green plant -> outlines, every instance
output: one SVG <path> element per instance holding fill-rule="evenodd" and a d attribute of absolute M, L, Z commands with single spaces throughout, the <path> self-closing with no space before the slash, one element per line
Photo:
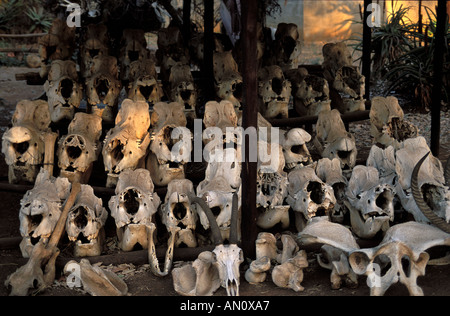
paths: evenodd
<path fill-rule="evenodd" d="M 414 89 L 416 101 L 423 109 L 428 110 L 431 103 L 431 96 L 433 73 L 433 59 L 436 42 L 435 36 L 436 24 L 436 15 L 434 11 L 427 7 L 425 7 L 429 22 L 426 26 L 427 32 L 424 34 L 416 30 L 409 31 L 409 35 L 414 43 L 425 42 L 424 46 L 413 47 L 401 55 L 395 60 L 386 65 L 388 70 L 386 74 L 383 78 L 387 80 L 391 83 L 385 90 L 386 94 L 395 89 Z M 450 73 L 449 44 L 450 40 L 449 23 L 448 18 L 445 27 L 445 43 L 446 51 L 444 55 L 443 73 L 444 71 L 443 86 L 444 98 L 448 101 L 449 84 L 448 80 Z"/>
<path fill-rule="evenodd" d="M 23 11 L 24 5 L 24 0 L 7 0 L 5 1 L 0 1 L 0 29 L 10 29 L 12 25 L 16 23 L 17 19 Z"/>
<path fill-rule="evenodd" d="M 27 17 L 28 16 L 32 23 L 29 32 L 33 32 L 37 30 L 43 31 L 44 32 L 48 31 L 48 30 L 52 24 L 52 17 L 47 14 L 42 7 L 37 8 L 33 7 L 29 7 L 26 13 Z"/>

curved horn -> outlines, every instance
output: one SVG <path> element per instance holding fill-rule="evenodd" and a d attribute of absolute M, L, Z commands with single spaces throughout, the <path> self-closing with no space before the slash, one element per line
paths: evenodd
<path fill-rule="evenodd" d="M 232 244 L 237 244 L 238 242 L 238 233 L 239 229 L 238 224 L 238 197 L 237 192 L 233 193 L 232 204 L 232 211 L 231 215 L 230 232 L 229 243 Z"/>
<path fill-rule="evenodd" d="M 430 152 L 428 152 L 416 165 L 413 171 L 411 178 L 411 187 L 413 196 L 416 203 L 418 207 L 421 211 L 431 223 L 440 229 L 447 233 L 450 233 L 450 224 L 441 218 L 436 215 L 433 211 L 426 203 L 423 198 L 422 193 L 418 185 L 418 174 L 421 166 L 427 157 L 429 156 Z"/>
<path fill-rule="evenodd" d="M 207 204 L 203 199 L 192 194 L 189 194 L 189 199 L 192 203 L 196 203 L 202 208 L 206 215 L 210 224 L 212 234 L 215 245 L 218 245 L 223 244 L 223 239 L 218 225 L 217 224 L 216 220 L 211 210 Z"/>

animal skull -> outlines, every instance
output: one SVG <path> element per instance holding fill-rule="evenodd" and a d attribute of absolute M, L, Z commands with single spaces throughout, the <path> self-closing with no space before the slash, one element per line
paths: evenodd
<path fill-rule="evenodd" d="M 283 71 L 295 68 L 297 68 L 300 61 L 300 56 L 301 48 L 300 37 L 297 25 L 292 23 L 279 23 L 275 35 L 275 39 L 274 43 L 272 60 L 272 64 L 280 66 L 283 70 Z"/>
<path fill-rule="evenodd" d="M 81 190 L 74 204 L 70 210 L 66 222 L 66 230 L 69 240 L 74 242 L 74 256 L 78 257 L 93 256 L 98 256 L 101 254 L 104 244 L 104 225 L 109 214 L 103 206 L 102 199 L 95 196 L 92 186 L 86 185 L 82 185 Z"/>
<path fill-rule="evenodd" d="M 51 120 L 47 102 L 40 100 L 33 101 L 23 100 L 18 103 L 12 119 L 12 127 L 3 134 L 2 141 L 2 152 L 5 156 L 6 163 L 8 166 L 8 177 L 9 183 L 17 183 L 22 180 L 33 183 L 44 161 L 45 145 L 44 139 L 45 134 L 50 132 L 49 127 Z M 48 146 L 54 146 L 54 144 L 48 144 Z"/>
<path fill-rule="evenodd" d="M 412 124 L 404 120 L 404 113 L 398 102 L 397 98 L 390 96 L 385 98 L 381 97 L 374 97 L 371 102 L 370 116 L 371 128 L 371 134 L 374 139 L 374 142 L 386 147 L 392 146 L 396 149 L 400 148 L 403 141 L 409 138 L 414 138 L 418 136 L 418 128 Z"/>
<path fill-rule="evenodd" d="M 130 66 L 132 62 L 145 59 L 148 55 L 147 46 L 144 30 L 138 29 L 125 29 L 123 32 L 122 43 L 120 55 L 120 63 L 121 67 L 120 71 L 121 79 L 125 81 L 130 80 Z"/>
<path fill-rule="evenodd" d="M 332 159 L 336 158 L 340 160 L 341 168 L 345 171 L 350 171 L 356 165 L 357 149 L 354 135 L 347 132 L 338 110 L 335 109 L 330 111 L 323 111 L 319 114 L 316 126 L 316 136 L 313 143 L 323 158 L 327 158 Z"/>
<path fill-rule="evenodd" d="M 388 230 L 389 226 L 389 222 L 394 220 L 394 208 L 393 204 L 394 194 L 394 188 L 388 183 L 380 184 L 378 169 L 359 165 L 354 168 L 346 192 L 348 200 L 345 202 L 350 211 L 350 215 L 352 228 L 356 235 L 362 238 L 372 238 L 380 230 L 384 232 Z"/>
<path fill-rule="evenodd" d="M 45 245 L 48 241 L 53 231 L 60 216 L 62 204 L 70 193 L 70 182 L 65 178 L 55 178 L 49 175 L 48 171 L 42 169 L 36 179 L 34 187 L 26 193 L 20 202 L 21 206 L 19 213 L 20 227 L 20 231 L 22 238 L 20 245 L 21 252 L 23 257 L 28 258 L 37 242 L 41 241 Z"/>
<path fill-rule="evenodd" d="M 285 78 L 281 67 L 275 65 L 265 67 L 259 70 L 258 75 L 258 79 L 259 85 L 258 92 L 260 100 L 260 111 L 264 113 L 264 117 L 268 119 L 275 118 L 279 116 L 282 118 L 288 118 L 288 106 L 291 94 L 291 83 L 287 80 Z"/>
<path fill-rule="evenodd" d="M 213 58 L 216 95 L 221 100 L 226 100 L 231 102 L 235 108 L 240 108 L 243 95 L 243 80 L 242 76 L 239 72 L 238 66 L 233 57 L 231 51 L 224 52 L 215 52 Z"/>
<path fill-rule="evenodd" d="M 340 161 L 335 157 L 332 161 L 328 158 L 321 158 L 317 163 L 315 171 L 318 177 L 324 182 L 331 186 L 332 186 L 336 200 L 332 214 L 330 214 L 331 220 L 334 222 L 338 222 L 342 223 L 344 219 L 344 215 L 346 214 L 348 210 L 344 203 L 347 198 L 346 195 L 346 191 L 348 184 L 347 178 L 343 176 L 342 171 L 340 165 Z"/>
<path fill-rule="evenodd" d="M 164 95 L 164 93 L 157 80 L 158 76 L 153 60 L 149 59 L 141 59 L 131 62 L 128 75 L 130 82 L 128 88 L 128 98 L 134 101 L 144 101 L 149 103 L 149 107 L 152 108 L 154 104 L 159 103 Z"/>
<path fill-rule="evenodd" d="M 397 150 L 396 155 L 395 167 L 398 178 L 397 193 L 404 208 L 413 215 L 416 221 L 421 222 L 428 223 L 429 219 L 424 215 L 422 210 L 427 208 L 432 210 L 429 214 L 447 222 L 450 220 L 450 192 L 445 185 L 444 170 L 440 161 L 435 156 L 428 156 L 420 165 L 420 169 L 417 173 L 416 178 L 417 191 L 421 194 L 411 195 L 413 172 L 415 167 L 421 159 L 430 151 L 424 137 L 417 137 L 413 139 L 408 139 L 403 142 L 403 148 Z M 420 199 L 422 202 L 417 203 Z"/>
<path fill-rule="evenodd" d="M 288 196 L 286 200 L 288 203 L 296 213 L 296 227 L 298 231 L 302 230 L 306 222 L 310 221 L 313 217 L 320 216 L 329 216 L 334 207 L 336 200 L 333 189 L 331 186 L 323 182 L 316 174 L 312 167 L 303 167 L 292 171 L 288 175 Z"/>
<path fill-rule="evenodd" d="M 325 78 L 329 83 L 330 87 L 337 91 L 336 95 L 340 100 L 336 104 L 337 109 L 342 113 L 360 110 L 365 110 L 365 100 L 362 98 L 365 93 L 365 77 L 360 74 L 358 68 L 352 65 L 353 63 L 351 54 L 344 42 L 340 42 L 338 43 L 329 43 L 324 45 L 322 50 L 324 59 L 322 66 Z M 339 94 L 340 92 L 344 97 L 343 99 Z"/>
<path fill-rule="evenodd" d="M 111 123 L 114 121 L 115 113 L 117 106 L 117 102 L 121 89 L 121 83 L 118 79 L 118 73 L 117 58 L 110 56 L 106 56 L 98 55 L 93 58 L 91 70 L 90 69 L 91 76 L 86 79 L 86 92 L 88 104 L 91 106 L 90 112 L 101 116 L 104 122 Z"/>
<path fill-rule="evenodd" d="M 57 154 L 58 158 L 58 164 L 61 176 L 68 178 L 70 182 L 88 183 L 94 162 L 96 161 L 101 150 L 100 138 L 102 133 L 101 117 L 94 114 L 89 114 L 78 112 L 68 127 L 68 135 L 63 136 L 59 141 Z"/>
<path fill-rule="evenodd" d="M 168 188 L 164 204 L 161 205 L 160 211 L 162 222 L 170 233 L 170 227 L 176 227 L 180 228 L 175 245 L 177 247 L 183 243 L 189 247 L 197 247 L 197 241 L 195 235 L 196 224 L 198 216 L 195 208 L 189 200 L 189 196 L 194 195 L 194 190 L 192 182 L 186 179 L 175 179 L 168 184 Z"/>
<path fill-rule="evenodd" d="M 48 79 L 44 86 L 48 100 L 48 104 L 51 115 L 52 122 L 56 123 L 65 119 L 72 120 L 74 116 L 75 109 L 78 108 L 83 97 L 82 86 L 78 81 L 78 76 L 75 62 L 69 60 L 65 61 L 57 60 L 52 62 L 48 76 Z"/>
<path fill-rule="evenodd" d="M 108 32 L 106 25 L 102 24 L 89 24 L 86 28 L 86 33 L 83 41 L 80 48 L 80 55 L 81 61 L 80 65 L 82 77 L 85 78 L 90 77 L 91 73 L 90 72 L 94 57 L 98 55 L 105 56 L 109 55 L 108 41 L 109 41 L 107 32 Z"/>
<path fill-rule="evenodd" d="M 52 61 L 61 60 L 67 60 L 72 56 L 74 48 L 76 27 L 69 27 L 66 22 L 60 19 L 54 19 L 47 35 L 40 37 L 38 41 L 39 47 L 39 54 L 41 61 L 41 68 L 40 75 L 42 79 L 48 75 L 49 67 Z"/>
<path fill-rule="evenodd" d="M 294 169 L 312 163 L 312 159 L 309 151 L 306 145 L 311 139 L 311 135 L 307 132 L 300 128 L 293 128 L 288 131 L 280 130 L 280 143 L 283 148 L 283 151 L 285 163 L 285 170 L 289 172 Z"/>
<path fill-rule="evenodd" d="M 195 119 L 195 113 L 197 98 L 197 93 L 193 77 L 189 65 L 180 63 L 176 63 L 171 69 L 169 80 L 170 84 L 170 100 L 184 105 L 185 111 L 192 112 L 191 117 Z"/>
<path fill-rule="evenodd" d="M 153 223 L 154 219 L 154 215 L 157 211 L 160 204 L 160 198 L 154 191 L 153 183 L 148 170 L 144 169 L 138 169 L 134 170 L 125 170 L 120 173 L 115 191 L 115 195 L 111 197 L 108 204 L 112 216 L 115 220 L 118 239 L 120 248 L 124 251 L 130 251 L 138 244 L 145 249 L 149 247 L 147 235 L 147 227 Z"/>
<path fill-rule="evenodd" d="M 258 161 L 257 186 L 257 196 L 256 201 L 261 213 L 256 222 L 258 226 L 265 229 L 270 228 L 280 222 L 283 228 L 289 227 L 289 206 L 282 205 L 287 194 L 287 186 L 288 182 L 286 172 L 283 171 L 284 167 L 284 156 L 282 151 L 282 147 L 278 144 L 273 144 L 258 140 L 258 147 L 264 146 L 268 149 L 258 150 L 258 155 L 260 158 Z M 260 157 L 265 154 L 269 157 Z"/>
<path fill-rule="evenodd" d="M 141 101 L 134 102 L 131 100 L 127 99 L 122 102 L 121 108 L 115 120 L 116 126 L 109 131 L 104 141 L 102 152 L 105 169 L 108 173 L 107 187 L 113 187 L 117 181 L 118 174 L 127 169 L 135 169 L 141 167 L 147 154 L 147 149 L 150 143 L 150 135 L 148 131 L 150 124 L 150 116 L 147 102 Z"/>
<path fill-rule="evenodd" d="M 154 105 L 154 110 L 151 116 L 152 134 L 152 140 L 150 144 L 150 153 L 147 159 L 147 167 L 150 171 L 155 184 L 159 186 L 165 186 L 173 180 L 185 178 L 184 168 L 184 164 L 189 161 L 192 146 L 191 142 L 190 133 L 186 128 L 187 120 L 184 111 L 184 105 L 175 102 L 169 103 L 161 102 Z"/>
<path fill-rule="evenodd" d="M 197 196 L 204 199 L 208 207 L 212 209 L 215 219 L 224 239 L 229 239 L 232 208 L 232 200 L 233 194 L 237 192 L 240 196 L 241 177 L 240 179 L 241 167 L 237 155 L 237 151 L 233 148 L 227 148 L 222 152 L 221 150 L 214 150 L 210 155 L 210 159 L 205 174 L 205 179 L 198 184 L 197 189 Z M 209 220 L 202 209 L 198 209 L 198 213 L 202 226 L 207 230 L 210 226 Z M 233 157 L 233 159 L 222 161 L 217 160 L 215 155 L 222 155 L 223 152 L 226 157 Z"/>
<path fill-rule="evenodd" d="M 287 71 L 286 76 L 292 85 L 292 94 L 294 97 L 294 107 L 297 113 L 301 116 L 317 116 L 322 110 L 331 110 L 331 101 L 329 98 L 329 86 L 327 80 L 321 77 L 308 74 L 308 71 L 304 67 Z"/>

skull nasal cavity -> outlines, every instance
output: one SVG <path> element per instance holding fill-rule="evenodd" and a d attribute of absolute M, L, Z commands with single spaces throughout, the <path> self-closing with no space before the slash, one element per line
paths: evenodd
<path fill-rule="evenodd" d="M 14 143 L 13 146 L 14 150 L 18 153 L 22 155 L 23 154 L 27 151 L 29 147 L 29 143 L 27 142 L 23 142 L 21 143 Z"/>
<path fill-rule="evenodd" d="M 72 146 L 68 146 L 66 150 L 68 156 L 72 159 L 76 159 L 80 157 L 82 152 L 82 150 L 78 147 Z"/>
<path fill-rule="evenodd" d="M 380 208 L 384 210 L 385 209 L 388 207 L 390 199 L 387 197 L 389 197 L 389 193 L 387 191 L 383 191 L 376 199 L 376 205 Z"/>
<path fill-rule="evenodd" d="M 99 97 L 103 100 L 106 96 L 108 94 L 109 88 L 109 83 L 107 79 L 100 79 L 96 87 L 96 90 Z"/>
<path fill-rule="evenodd" d="M 149 99 L 149 98 L 152 93 L 154 89 L 154 86 L 152 85 L 150 86 L 141 86 L 139 89 L 139 90 L 144 97 L 145 99 Z"/>
<path fill-rule="evenodd" d="M 77 214 L 74 220 L 75 225 L 80 229 L 82 229 L 86 227 L 87 223 L 87 212 L 85 208 L 83 207 L 79 207 L 76 212 L 77 212 Z"/>
<path fill-rule="evenodd" d="M 131 189 L 126 192 L 124 197 L 125 203 L 125 208 L 127 213 L 131 215 L 133 215 L 137 213 L 139 209 L 139 204 L 137 191 Z"/>
<path fill-rule="evenodd" d="M 64 99 L 69 99 L 73 91 L 73 81 L 70 79 L 63 79 L 61 83 L 61 95 L 62 95 Z"/>
<path fill-rule="evenodd" d="M 310 197 L 313 202 L 317 204 L 319 204 L 323 203 L 324 199 L 324 192 L 322 191 L 322 187 L 320 183 L 315 181 L 311 181 L 308 185 L 307 187 L 307 191 L 310 192 Z"/>
<path fill-rule="evenodd" d="M 273 78 L 272 81 L 272 90 L 278 95 L 280 95 L 282 93 L 282 89 L 283 85 L 282 84 L 282 80 L 278 78 Z"/>
<path fill-rule="evenodd" d="M 181 220 L 185 218 L 187 213 L 187 211 L 185 207 L 182 203 L 176 203 L 174 208 L 173 213 L 175 217 L 177 220 Z"/>

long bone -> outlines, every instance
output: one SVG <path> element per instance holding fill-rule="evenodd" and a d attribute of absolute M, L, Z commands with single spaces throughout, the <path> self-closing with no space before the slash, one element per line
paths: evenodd
<path fill-rule="evenodd" d="M 77 196 L 81 189 L 81 185 L 78 183 L 74 183 L 70 194 L 66 202 L 62 212 L 54 230 L 47 245 L 46 245 L 40 240 L 33 249 L 30 258 L 26 264 L 9 276 L 5 282 L 6 287 L 10 285 L 12 289 L 10 295 L 14 295 L 23 296 L 27 295 L 30 289 L 35 288 L 39 291 L 51 285 L 55 278 L 55 263 L 56 259 L 59 254 L 59 250 L 57 246 L 65 230 L 66 219 L 67 219 L 69 212 L 74 203 Z"/>
<path fill-rule="evenodd" d="M 239 291 L 240 277 L 239 266 L 243 261 L 243 254 L 241 248 L 237 245 L 238 241 L 238 196 L 234 192 L 233 197 L 229 244 L 225 245 L 219 228 L 212 212 L 204 200 L 192 194 L 190 195 L 190 199 L 193 203 L 197 203 L 204 211 L 210 223 L 213 240 L 215 247 L 213 251 L 215 259 L 214 265 L 218 269 L 222 287 L 226 289 L 228 296 L 239 296 Z"/>

